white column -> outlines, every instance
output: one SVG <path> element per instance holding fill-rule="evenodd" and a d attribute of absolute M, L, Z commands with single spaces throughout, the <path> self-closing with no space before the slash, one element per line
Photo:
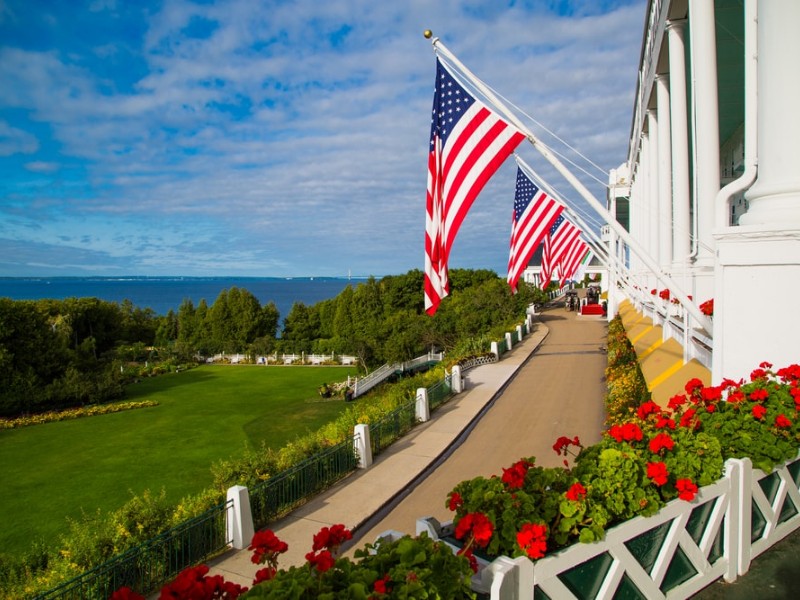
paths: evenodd
<path fill-rule="evenodd" d="M 671 154 L 671 128 L 669 90 L 669 75 L 657 75 L 656 80 L 659 136 L 658 152 L 659 164 L 659 201 L 658 206 L 660 267 L 667 272 L 671 271 L 672 257 L 672 217 L 672 177 Z"/>
<path fill-rule="evenodd" d="M 660 230 L 659 219 L 659 185 L 660 181 L 659 168 L 659 128 L 657 114 L 654 109 L 649 109 L 647 113 L 648 130 L 649 134 L 648 147 L 648 173 L 647 208 L 648 230 L 648 250 L 655 263 L 660 264 L 660 247 L 659 234 Z"/>
<path fill-rule="evenodd" d="M 800 296 L 800 118 L 797 101 L 800 96 L 800 70 L 796 65 L 800 50 L 800 3 L 795 0 L 763 0 L 758 2 L 757 34 L 758 38 L 758 172 L 756 184 L 746 193 L 750 210 L 740 218 L 740 226 L 721 229 L 716 236 L 718 255 L 715 277 L 714 300 L 714 347 L 711 378 L 716 384 L 724 377 L 735 379 L 746 377 L 762 361 L 769 361 L 778 369 L 798 362 L 797 341 L 800 337 L 800 320 L 790 316 L 794 300 Z M 763 290 L 778 291 L 773 295 L 778 303 L 773 310 L 760 310 L 756 319 L 753 315 L 753 295 Z"/>
<path fill-rule="evenodd" d="M 766 224 L 797 225 L 800 221 L 800 124 L 798 102 L 800 98 L 800 68 L 797 63 L 800 56 L 800 3 L 795 0 L 761 0 L 758 5 L 758 180 L 746 195 L 749 205 L 748 212 L 740 218 L 740 225 Z"/>
<path fill-rule="evenodd" d="M 713 236 L 717 194 L 720 190 L 719 111 L 717 84 L 716 44 L 714 2 L 706 0 L 700 1 L 689 1 L 690 44 L 692 57 L 692 77 L 694 108 L 692 123 L 694 130 L 694 165 L 693 174 L 695 182 L 694 215 L 696 221 L 695 262 L 693 290 L 686 290 L 699 298 L 713 293 L 713 271 L 715 256 L 715 242 Z"/>
<path fill-rule="evenodd" d="M 691 195 L 689 175 L 689 157 L 686 76 L 684 40 L 685 21 L 671 21 L 667 26 L 669 47 L 671 134 L 672 162 L 673 230 L 673 269 L 684 269 L 688 257 L 691 251 L 690 242 L 691 223 L 690 218 L 690 203 Z"/>

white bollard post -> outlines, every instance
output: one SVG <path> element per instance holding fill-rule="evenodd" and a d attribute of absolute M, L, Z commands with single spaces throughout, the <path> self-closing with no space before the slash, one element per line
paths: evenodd
<path fill-rule="evenodd" d="M 523 338 L 524 337 L 523 332 L 522 325 L 518 325 L 516 328 L 517 333 L 518 335 L 518 339 L 521 341 Z"/>
<path fill-rule="evenodd" d="M 365 469 L 369 468 L 373 462 L 369 425 L 367 424 L 357 424 L 354 428 L 355 444 L 358 455 L 358 468 Z"/>
<path fill-rule="evenodd" d="M 228 539 L 231 540 L 232 547 L 240 550 L 248 547 L 255 533 L 249 497 L 249 492 L 247 487 L 238 485 L 232 487 L 227 490 L 227 500 L 233 502 L 233 506 L 228 509 L 226 516 L 226 530 Z"/>
<path fill-rule="evenodd" d="M 491 343 L 491 347 L 490 352 L 494 354 L 499 361 L 499 357 L 500 359 L 498 343 L 496 341 L 492 341 Z"/>
<path fill-rule="evenodd" d="M 463 392 L 463 385 L 462 374 L 460 365 L 455 365 L 452 367 L 451 378 L 451 388 L 453 392 L 457 394 Z"/>
<path fill-rule="evenodd" d="M 513 346 L 512 341 L 512 337 L 510 332 L 506 332 L 505 336 L 507 347 L 509 351 L 511 350 Z"/>
<path fill-rule="evenodd" d="M 430 413 L 427 388 L 418 388 L 416 394 L 415 415 L 417 420 L 421 422 L 427 422 L 430 418 Z"/>

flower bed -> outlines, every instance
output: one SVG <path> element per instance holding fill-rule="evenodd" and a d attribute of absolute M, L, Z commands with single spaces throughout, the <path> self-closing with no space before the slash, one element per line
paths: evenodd
<path fill-rule="evenodd" d="M 51 411 L 10 419 L 0 419 L 0 429 L 11 429 L 51 422 L 61 421 L 143 408 L 158 406 L 158 402 L 147 400 L 132 402 L 121 402 L 106 404 L 100 404 L 57 411 Z"/>

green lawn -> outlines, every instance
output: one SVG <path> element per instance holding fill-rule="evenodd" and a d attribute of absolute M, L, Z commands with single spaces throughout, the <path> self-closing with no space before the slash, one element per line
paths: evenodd
<path fill-rule="evenodd" d="M 158 493 L 163 487 L 171 501 L 201 490 L 211 483 L 210 465 L 216 460 L 238 455 L 247 444 L 258 448 L 262 441 L 275 448 L 334 419 L 347 406 L 341 401 L 321 402 L 316 390 L 322 382 L 343 381 L 356 370 L 350 367 L 306 367 L 204 366 L 190 371 L 147 379 L 128 388 L 127 400 L 155 399 L 161 404 L 156 407 L 53 423 L 0 432 L 0 480 L 4 491 L 0 495 L 0 514 L 5 514 L 6 525 L 0 529 L 0 548 L 7 553 L 28 550 L 32 539 L 52 540 L 67 529 L 66 517 L 79 517 L 82 511 L 113 510 L 146 488 Z"/>

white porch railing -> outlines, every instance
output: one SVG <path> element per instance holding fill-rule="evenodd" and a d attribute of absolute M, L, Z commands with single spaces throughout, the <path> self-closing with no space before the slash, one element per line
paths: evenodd
<path fill-rule="evenodd" d="M 589 544 L 577 543 L 551 555 L 533 562 L 525 558 L 500 557 L 492 563 L 484 564 L 473 580 L 473 589 L 490 595 L 491 600 L 533 599 L 535 594 L 566 600 L 581 598 L 611 598 L 618 594 L 656 599 L 683 600 L 720 578 L 730 582 L 747 572 L 754 558 L 800 527 L 800 458 L 789 461 L 768 474 L 753 468 L 749 459 L 729 459 L 726 463 L 725 476 L 714 484 L 701 488 L 693 501 L 673 500 L 652 517 L 637 517 L 607 530 L 604 540 Z M 417 521 L 417 535 L 424 531 L 431 537 L 443 539 L 452 532 L 452 523 L 439 524 L 434 519 L 424 518 Z"/>

